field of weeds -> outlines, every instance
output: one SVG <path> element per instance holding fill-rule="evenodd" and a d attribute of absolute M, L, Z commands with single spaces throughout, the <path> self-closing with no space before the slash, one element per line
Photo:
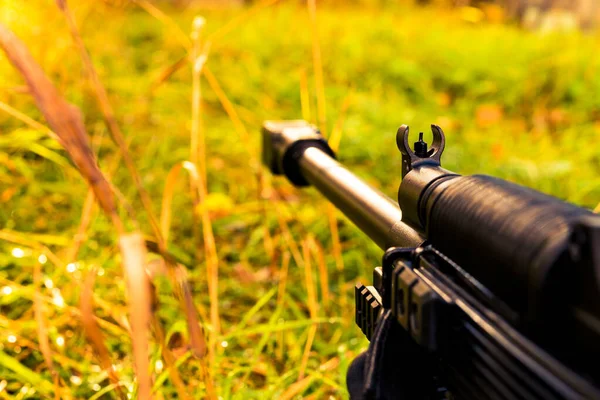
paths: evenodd
<path fill-rule="evenodd" d="M 395 6 L 324 6 L 285 1 L 263 0 L 243 9 L 176 9 L 143 0 L 129 2 L 4 0 L 0 14 L 0 47 L 0 161 L 0 398 L 222 398 L 345 398 L 345 372 L 350 362 L 368 343 L 353 322 L 353 287 L 357 280 L 367 281 L 382 252 L 311 189 L 299 191 L 260 167 L 260 127 L 264 119 L 303 118 L 317 124 L 339 152 L 338 158 L 370 183 L 394 198 L 400 179 L 400 155 L 395 145 L 395 131 L 403 122 L 423 131 L 431 123 L 439 123 L 448 134 L 443 166 L 461 173 L 486 173 L 524 184 L 592 209 L 600 202 L 600 43 L 596 34 L 526 32 L 510 25 L 467 19 L 457 10 Z"/>

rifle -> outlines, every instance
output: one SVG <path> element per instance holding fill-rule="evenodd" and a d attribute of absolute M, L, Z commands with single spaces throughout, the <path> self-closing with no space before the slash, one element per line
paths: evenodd
<path fill-rule="evenodd" d="M 316 128 L 304 121 L 266 121 L 262 128 L 263 162 L 273 174 L 285 175 L 290 182 L 299 187 L 312 185 L 331 202 L 384 251 L 380 266 L 374 268 L 372 285 L 357 284 L 355 288 L 355 317 L 357 325 L 370 341 L 369 349 L 354 360 L 347 374 L 347 385 L 352 399 L 565 399 L 600 398 L 600 368 L 596 367 L 600 348 L 600 217 L 585 209 L 510 182 L 484 175 L 463 176 L 441 168 L 441 158 L 445 145 L 445 135 L 440 127 L 432 124 L 433 142 L 429 148 L 421 133 L 411 149 L 408 126 L 400 126 L 395 140 L 402 155 L 402 178 L 396 202 L 365 183 L 336 161 L 334 152 Z"/>

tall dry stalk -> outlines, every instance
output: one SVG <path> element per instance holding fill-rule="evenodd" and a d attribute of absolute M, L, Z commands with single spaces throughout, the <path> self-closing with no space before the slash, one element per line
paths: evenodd
<path fill-rule="evenodd" d="M 338 227 L 336 215 L 337 212 L 334 206 L 330 203 L 327 204 L 327 214 L 332 240 L 332 250 L 338 274 L 338 284 L 340 291 L 339 303 L 342 308 L 346 308 L 347 298 L 343 290 L 345 282 L 344 275 L 344 263 L 342 255 L 342 249 L 339 237 Z M 341 140 L 343 131 L 343 124 L 348 107 L 350 106 L 351 98 L 350 94 L 344 98 L 340 111 L 340 115 L 335 124 L 328 142 L 334 151 L 338 151 Z"/>
<path fill-rule="evenodd" d="M 310 251 L 310 238 L 303 241 L 302 244 L 304 264 L 305 282 L 307 293 L 309 312 L 311 319 L 317 319 L 318 305 L 315 286 L 314 284 Z M 311 348 L 316 335 L 317 325 L 312 325 L 309 327 L 307 340 L 305 344 L 300 366 L 298 381 L 302 381 L 304 378 L 305 371 L 308 364 Z"/>
<path fill-rule="evenodd" d="M 92 219 L 95 209 L 95 201 L 94 194 L 92 190 L 88 190 L 84 203 L 82 210 L 81 215 L 80 223 L 76 233 L 73 239 L 73 243 L 70 247 L 67 252 L 67 260 L 71 262 L 75 261 L 79 252 L 79 250 L 85 239 L 87 229 Z"/>
<path fill-rule="evenodd" d="M 343 132 L 343 126 L 345 121 L 346 113 L 351 104 L 352 98 L 352 91 L 345 96 L 342 102 L 339 113 L 340 113 L 335 123 L 328 141 L 331 148 L 336 152 L 338 151 L 342 136 Z"/>
<path fill-rule="evenodd" d="M 150 361 L 149 350 L 150 345 L 148 331 L 151 320 L 151 286 L 145 269 L 147 260 L 147 252 L 143 236 L 139 233 L 121 235 L 119 239 L 119 247 L 123 258 L 122 263 L 124 268 L 128 290 L 128 299 L 130 322 L 132 330 L 132 339 L 135 370 L 138 382 L 138 399 L 151 399 L 151 380 L 149 372 Z"/>
<path fill-rule="evenodd" d="M 327 137 L 326 114 L 326 109 L 325 94 L 322 63 L 318 29 L 316 0 L 307 0 L 308 9 L 310 20 L 310 24 L 312 40 L 313 70 L 314 69 L 316 91 L 317 97 L 317 109 L 318 125 L 323 136 Z"/>
<path fill-rule="evenodd" d="M 66 102 L 33 58 L 24 44 L 9 30 L 0 23 L 0 44 L 11 62 L 24 78 L 38 106 L 54 133 L 94 192 L 95 196 L 105 213 L 111 220 L 119 235 L 121 253 L 130 291 L 130 312 L 136 369 L 138 376 L 138 393 L 141 398 L 151 398 L 149 370 L 149 349 L 147 336 L 150 307 L 149 296 L 149 284 L 145 270 L 145 246 L 140 234 L 126 234 L 124 226 L 117 212 L 115 197 L 111 185 L 99 168 L 90 144 L 81 114 L 76 107 Z"/>
<path fill-rule="evenodd" d="M 177 39 L 184 48 L 189 48 L 191 44 L 190 39 L 169 16 L 164 13 L 150 2 L 146 0 L 132 0 L 147 12 L 155 18 L 171 28 L 170 31 L 175 35 Z"/>
<path fill-rule="evenodd" d="M 160 232 L 159 226 L 152 210 L 152 204 L 149 196 L 142 184 L 141 178 L 130 154 L 123 134 L 117 121 L 116 115 L 109 100 L 108 94 L 98 75 L 81 36 L 74 17 L 69 8 L 66 0 L 56 0 L 57 5 L 64 15 L 72 37 L 78 50 L 85 69 L 91 81 L 102 113 L 111 136 L 118 147 L 128 170 L 133 179 L 152 227 L 158 243 L 162 251 L 166 251 Z"/>
<path fill-rule="evenodd" d="M 203 205 L 208 194 L 205 141 L 205 137 L 202 127 L 202 108 L 201 76 L 208 54 L 210 44 L 201 40 L 201 33 L 205 23 L 204 18 L 198 17 L 194 20 L 192 32 L 193 47 L 192 52 L 192 120 L 191 143 L 191 162 L 198 167 L 200 176 L 199 201 Z M 210 319 L 213 332 L 209 337 L 209 356 L 213 366 L 216 347 L 216 338 L 220 331 L 220 319 L 218 305 L 218 258 L 211 220 L 207 207 L 200 207 L 200 215 L 202 223 L 210 305 Z"/>
<path fill-rule="evenodd" d="M 247 150 L 251 148 L 249 136 L 235 109 L 211 72 L 204 64 L 203 59 L 202 64 L 203 73 L 234 125 L 240 137 L 245 142 Z M 192 32 L 191 57 L 184 56 L 163 70 L 152 84 L 149 91 L 151 96 L 161 84 L 165 82 L 191 58 L 193 65 L 197 61 L 196 50 L 200 44 L 200 32 L 196 33 Z M 246 21 L 260 9 L 277 3 L 280 0 L 263 0 L 258 3 L 208 36 L 206 41 L 211 43 L 216 39 L 220 39 L 241 24 Z M 182 31 L 176 23 L 168 16 L 145 0 L 133 0 L 158 20 L 170 27 L 177 36 L 181 35 Z M 251 164 L 256 172 L 258 187 L 258 198 L 262 199 L 263 193 L 271 191 L 259 165 L 258 156 L 251 152 Z M 274 246 L 265 217 L 264 228 L 264 241 L 265 249 L 273 262 L 274 259 Z M 194 109 L 200 106 L 201 95 L 197 97 L 198 101 L 193 103 Z M 192 135 L 192 149 L 200 145 Z M 182 43 L 183 47 L 190 52 L 190 44 Z M 263 214 L 265 214 L 266 207 L 263 200 Z M 198 94 L 200 94 L 200 84 L 198 79 Z"/>
<path fill-rule="evenodd" d="M 316 0 L 307 0 L 308 9 L 311 25 L 312 50 L 313 56 L 313 67 L 315 80 L 317 103 L 317 109 L 318 125 L 323 135 L 327 137 L 326 130 L 326 107 L 323 70 L 318 32 L 317 11 Z M 332 250 L 336 263 L 336 267 L 340 274 L 340 288 L 343 288 L 343 271 L 344 267 L 336 217 L 336 210 L 334 206 L 328 203 L 326 207 L 326 213 L 328 218 L 332 239 Z M 346 297 L 341 292 L 340 297 L 340 302 L 343 307 L 346 303 Z M 340 141 L 335 137 L 336 145 Z"/>
<path fill-rule="evenodd" d="M 191 36 L 193 44 L 191 58 L 192 56 L 192 120 L 190 148 L 190 158 L 193 164 L 199 168 L 201 179 L 205 179 L 207 175 L 206 168 L 206 161 L 205 138 L 202 129 L 202 115 L 201 108 L 202 96 L 201 77 L 204 66 L 207 60 L 210 43 L 203 44 L 201 34 L 206 22 L 204 18 L 200 17 L 194 19 Z M 206 186 L 205 181 L 203 186 Z"/>
<path fill-rule="evenodd" d="M 279 0 L 263 0 L 250 7 L 243 13 L 234 18 L 214 32 L 208 37 L 208 40 L 215 41 L 222 38 L 230 32 L 232 31 L 244 22 L 248 20 L 257 12 L 263 8 L 273 5 L 279 2 Z"/>
<path fill-rule="evenodd" d="M 284 305 L 287 284 L 288 278 L 288 274 L 289 264 L 291 256 L 289 251 L 285 251 L 282 256 L 281 267 L 278 276 L 279 281 L 278 288 L 278 293 L 277 298 L 276 309 L 283 309 Z M 283 360 L 284 356 L 283 352 L 285 347 L 284 342 L 284 332 L 282 331 L 277 334 L 277 344 L 275 355 L 278 360 Z"/>
<path fill-rule="evenodd" d="M 74 41 L 78 49 L 86 70 L 92 81 L 99 104 L 112 137 L 117 145 L 136 186 L 152 227 L 160 252 L 169 267 L 169 275 L 175 287 L 176 294 L 184 310 L 195 356 L 203 357 L 204 338 L 200 331 L 195 309 L 190 306 L 190 298 L 182 292 L 180 282 L 176 277 L 176 265 L 172 265 L 166 256 L 166 242 L 162 236 L 160 227 L 154 215 L 150 198 L 143 186 L 138 172 L 130 155 L 127 144 L 116 120 L 115 114 L 110 103 L 106 89 L 102 84 L 79 32 L 74 18 L 68 7 L 66 0 L 57 0 L 57 4 L 65 16 Z M 145 1 L 141 1 L 144 7 L 156 17 L 162 15 L 160 11 Z M 211 229 L 211 239 L 213 253 L 216 254 L 214 242 Z M 182 40 L 184 46 L 189 45 L 189 40 Z M 176 369 L 171 376 L 177 375 Z M 207 387 L 211 386 L 210 382 L 207 382 Z M 180 380 L 176 376 L 175 381 Z M 215 259 L 214 255 L 211 260 Z"/>
<path fill-rule="evenodd" d="M 91 148 L 88 136 L 84 126 L 82 116 L 76 107 L 66 102 L 33 58 L 23 43 L 9 30 L 0 23 L 0 44 L 10 61 L 25 79 L 38 107 L 44 116 L 60 143 L 65 149 L 83 176 L 88 182 L 105 213 L 109 216 L 119 232 L 124 232 L 123 224 L 118 216 L 114 197 L 109 184 L 100 170 Z"/>
<path fill-rule="evenodd" d="M 34 298 L 34 313 L 37 327 L 37 331 L 39 346 L 46 365 L 52 376 L 55 388 L 55 399 L 60 400 L 61 391 L 59 381 L 59 376 L 52 359 L 52 352 L 50 346 L 46 321 L 44 314 L 45 309 L 40 291 L 40 286 L 42 279 L 42 264 L 38 262 L 35 265 L 33 274 L 35 291 Z"/>
<path fill-rule="evenodd" d="M 308 81 L 306 71 L 303 67 L 300 71 L 300 96 L 302 115 L 303 119 L 307 121 L 311 121 L 311 109 L 310 102 L 311 104 L 308 86 Z"/>
<path fill-rule="evenodd" d="M 206 351 L 206 347 L 204 336 L 201 331 L 200 327 L 188 282 L 185 269 L 182 265 L 176 263 L 176 266 L 169 268 L 169 273 L 173 282 L 176 283 L 176 290 L 178 297 L 182 299 L 183 308 L 187 317 L 188 330 L 190 334 L 190 341 L 193 353 L 196 358 L 204 358 Z M 200 182 L 199 174 L 195 165 L 188 161 L 184 161 L 175 165 L 169 172 L 165 184 L 165 188 L 163 194 L 160 218 L 161 230 L 166 243 L 170 235 L 171 217 L 171 206 L 173 197 L 175 193 L 175 185 L 182 170 L 188 171 L 190 178 L 191 196 L 194 209 L 197 210 L 200 206 L 199 198 Z"/>
<path fill-rule="evenodd" d="M 115 391 L 120 399 L 126 399 L 127 397 L 120 387 L 120 379 L 113 367 L 113 363 L 110 357 L 110 353 L 105 343 L 103 335 L 94 316 L 93 289 L 96 277 L 96 270 L 92 269 L 87 275 L 84 281 L 80 297 L 80 307 L 82 319 L 82 324 L 87 337 L 94 348 L 101 366 L 107 373 L 109 379 L 115 386 Z"/>
<path fill-rule="evenodd" d="M 245 148 L 249 154 L 250 167 L 255 177 L 257 184 L 257 198 L 261 205 L 261 212 L 263 216 L 263 242 L 266 252 L 273 263 L 274 261 L 274 246 L 272 237 L 268 227 L 267 211 L 268 205 L 265 197 L 263 194 L 272 192 L 267 186 L 260 164 L 260 158 L 259 151 L 253 145 L 250 134 L 239 116 L 234 105 L 228 97 L 209 67 L 205 66 L 203 72 L 205 78 L 216 95 L 223 108 L 232 122 L 237 133 Z"/>
<path fill-rule="evenodd" d="M 149 88 L 148 93 L 151 97 L 155 93 L 158 88 L 164 83 L 174 74 L 180 69 L 184 66 L 188 64 L 188 56 L 187 54 L 178 59 L 175 63 L 171 64 L 164 69 L 160 71 L 158 75 L 153 81 Z"/>
<path fill-rule="evenodd" d="M 217 97 L 221 105 L 234 126 L 236 132 L 244 147 L 248 152 L 250 159 L 250 169 L 257 175 L 260 171 L 260 155 L 257 148 L 253 144 L 251 136 L 241 119 L 233 104 L 219 83 L 212 71 L 208 66 L 204 66 L 202 73 L 208 84 Z"/>
<path fill-rule="evenodd" d="M 212 43 L 214 43 L 221 39 L 240 25 L 250 19 L 250 17 L 263 8 L 273 5 L 281 0 L 262 0 L 245 11 L 229 22 L 210 34 L 206 39 Z M 175 21 L 163 12 L 146 0 L 132 0 L 152 16 L 170 28 L 170 32 L 177 36 L 183 48 L 189 51 L 192 46 L 192 44 L 187 36 Z M 170 65 L 160 73 L 158 77 L 150 87 L 150 95 L 163 83 L 167 81 L 171 76 L 189 62 L 189 57 L 186 55 Z"/>
<path fill-rule="evenodd" d="M 317 262 L 318 269 L 319 275 L 319 282 L 321 290 L 321 296 L 323 304 L 324 309 L 327 310 L 329 306 L 330 299 L 329 286 L 329 281 L 328 272 L 325 260 L 324 252 L 321 246 L 317 242 L 313 236 L 310 236 L 309 241 L 310 247 L 312 251 L 314 257 Z"/>

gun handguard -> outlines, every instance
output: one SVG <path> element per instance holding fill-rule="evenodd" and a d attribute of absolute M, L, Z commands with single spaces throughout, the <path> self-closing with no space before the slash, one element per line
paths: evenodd
<path fill-rule="evenodd" d="M 398 205 L 363 182 L 334 160 L 333 153 L 316 128 L 302 121 L 266 122 L 263 128 L 264 161 L 274 174 L 285 174 L 296 185 L 312 184 L 331 201 L 385 251 L 381 268 L 375 268 L 373 286 L 356 285 L 357 322 L 367 337 L 371 337 L 384 310 L 389 310 L 414 341 L 436 360 L 436 374 L 457 398 L 600 398 L 597 388 L 600 372 L 593 367 L 600 353 L 600 217 L 587 210 L 513 183 L 484 175 L 462 176 L 443 169 L 440 163 L 445 144 L 444 132 L 432 124 L 433 142 L 430 149 L 421 136 L 411 149 L 408 126 L 399 127 L 396 140 L 402 155 L 402 181 L 398 194 Z"/>

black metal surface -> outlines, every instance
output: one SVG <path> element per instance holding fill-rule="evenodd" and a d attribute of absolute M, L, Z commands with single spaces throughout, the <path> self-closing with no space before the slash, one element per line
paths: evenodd
<path fill-rule="evenodd" d="M 429 241 L 439 250 L 457 263 L 527 319 L 534 319 L 544 298 L 544 289 L 549 283 L 551 269 L 557 267 L 567 249 L 568 240 L 574 224 L 582 217 L 592 215 L 589 211 L 524 187 L 492 177 L 475 175 L 454 178 L 436 186 L 423 201 L 425 227 Z"/>
<path fill-rule="evenodd" d="M 373 342 L 365 358 L 365 389 L 377 399 L 395 398 L 396 393 L 410 393 L 409 398 L 433 398 L 448 386 L 455 399 L 599 399 L 600 370 L 594 367 L 600 352 L 600 216 L 557 199 L 511 183 L 487 176 L 461 176 L 441 168 L 440 162 L 445 143 L 444 133 L 438 126 L 432 126 L 434 141 L 431 148 L 419 137 L 414 150 L 409 147 L 407 126 L 399 128 L 397 140 L 402 156 L 403 179 L 398 197 L 402 210 L 389 198 L 367 185 L 333 159 L 332 155 L 309 130 L 314 128 L 294 122 L 298 126 L 286 132 L 285 123 L 266 129 L 264 162 L 276 173 L 284 172 L 289 179 L 312 184 L 386 252 L 381 267 L 374 271 L 374 286 L 357 285 L 355 290 L 356 322 Z M 286 152 L 295 146 L 292 162 L 284 162 Z M 390 359 L 390 353 L 402 354 L 401 360 Z M 422 390 L 424 384 L 438 386 L 432 390 Z M 409 367 L 418 365 L 418 374 Z"/>
<path fill-rule="evenodd" d="M 396 262 L 400 259 L 408 260 L 412 258 L 415 248 L 389 247 L 385 252 L 382 258 L 382 290 L 381 294 L 382 298 L 382 303 L 385 308 L 390 308 L 392 299 L 392 274 L 396 266 Z"/>
<path fill-rule="evenodd" d="M 445 146 L 445 135 L 439 126 L 431 125 L 434 140 L 431 149 L 427 150 L 427 144 L 423 140 L 422 132 L 419 136 L 419 141 L 414 143 L 414 151 L 409 144 L 409 127 L 403 124 L 397 131 L 396 142 L 402 156 L 402 181 L 398 193 L 398 202 L 403 214 L 405 222 L 418 231 L 424 232 L 424 225 L 420 215 L 422 195 L 430 185 L 437 181 L 450 179 L 459 175 L 441 168 L 441 159 Z"/>
<path fill-rule="evenodd" d="M 460 279 L 455 281 L 442 272 L 448 269 L 442 267 L 448 260 L 439 253 L 426 249 L 415 249 L 413 261 L 398 262 L 408 254 L 397 252 L 398 259 L 392 275 L 394 279 L 404 272 L 411 274 L 403 296 L 406 305 L 415 300 L 413 292 L 420 284 L 437 293 L 436 302 L 440 304 L 433 333 L 437 338 L 435 349 L 422 344 L 419 348 L 427 351 L 420 354 L 419 380 L 429 385 L 436 384 L 440 390 L 447 388 L 455 399 L 491 399 L 495 400 L 522 399 L 600 399 L 600 390 L 517 331 L 465 289 Z M 394 347 L 389 341 L 404 341 L 403 348 L 412 347 L 400 336 L 395 339 L 388 336 L 387 338 L 378 337 L 381 361 L 373 361 L 371 368 L 378 369 L 383 365 L 388 378 L 379 377 L 385 381 L 370 382 L 370 387 L 388 387 L 390 379 L 403 383 L 403 389 L 412 392 L 412 399 L 434 399 L 432 387 L 415 387 L 406 373 L 407 366 L 416 366 L 417 360 L 402 358 L 394 362 L 386 358 L 385 349 Z M 363 296 L 357 296 L 357 308 L 365 311 L 358 325 L 372 337 L 377 332 L 381 319 L 374 326 L 365 321 L 369 309 L 365 304 L 372 294 L 362 284 L 357 291 L 363 290 Z M 389 310 L 396 323 L 402 318 L 397 311 L 398 296 L 393 296 Z M 417 343 L 416 333 L 408 324 L 399 323 L 404 333 Z M 397 388 L 378 398 L 385 399 L 398 398 Z M 406 307 L 405 322 L 411 319 L 410 308 Z M 392 289 L 395 294 L 398 288 L 396 283 Z"/>
<path fill-rule="evenodd" d="M 262 135 L 263 139 L 263 163 L 270 168 L 271 172 L 275 174 L 284 174 L 290 182 L 297 186 L 306 186 L 309 184 L 301 173 L 298 163 L 307 148 L 318 148 L 332 158 L 335 158 L 334 153 L 316 127 L 301 120 L 295 120 L 293 121 L 266 121 L 263 125 Z"/>
<path fill-rule="evenodd" d="M 430 149 L 427 151 L 427 145 L 423 140 L 422 132 L 419 136 L 419 141 L 415 143 L 415 149 L 411 148 L 409 141 L 409 126 L 403 125 L 398 129 L 396 137 L 397 145 L 402 155 L 402 176 L 404 176 L 415 167 L 427 165 L 441 165 L 441 156 L 445 147 L 445 136 L 442 130 L 439 126 L 432 124 L 431 126 L 433 137 L 433 142 Z"/>
<path fill-rule="evenodd" d="M 359 283 L 355 285 L 355 321 L 365 336 L 370 340 L 376 325 L 377 320 L 382 309 L 381 298 L 376 289 L 372 286 L 365 286 Z"/>
<path fill-rule="evenodd" d="M 444 132 L 433 125 L 434 141 L 432 150 L 425 152 L 426 145 L 420 140 L 415 143 L 417 152 L 410 149 L 408 137 L 409 127 L 403 126 L 398 130 L 397 142 L 403 158 L 403 180 L 400 186 L 398 198 L 403 214 L 404 221 L 424 234 L 428 241 L 457 264 L 513 310 L 501 313 L 504 317 L 512 313 L 511 321 L 530 331 L 547 329 L 549 322 L 557 325 L 552 336 L 565 337 L 577 335 L 598 338 L 600 334 L 600 320 L 582 319 L 574 322 L 580 327 L 571 328 L 572 322 L 567 315 L 572 313 L 571 308 L 579 304 L 600 317 L 600 281 L 592 276 L 600 260 L 600 256 L 588 257 L 588 262 L 576 261 L 577 255 L 571 249 L 579 247 L 570 242 L 573 231 L 582 221 L 600 231 L 600 217 L 587 210 L 525 187 L 496 178 L 481 175 L 461 176 L 440 168 L 440 158 L 445 145 Z M 546 343 L 558 348 L 562 344 Z M 593 341 L 588 339 L 586 346 L 590 347 Z M 595 345 L 596 353 L 600 350 L 600 345 Z"/>
<path fill-rule="evenodd" d="M 459 283 L 453 281 L 441 272 L 441 264 L 446 262 L 441 257 L 434 263 L 423 258 L 414 272 L 428 285 L 440 295 L 440 299 L 446 304 L 444 311 L 444 321 L 437 327 L 438 345 L 436 352 L 445 371 L 449 388 L 458 398 L 503 399 L 523 398 L 528 399 L 559 399 L 600 398 L 600 393 L 597 388 L 509 325 L 505 323 L 501 317 L 464 290 Z M 479 393 L 474 397 L 470 397 L 469 391 Z"/>
<path fill-rule="evenodd" d="M 384 250 L 391 245 L 402 247 L 415 247 L 423 243 L 424 239 L 413 229 L 402 222 L 402 214 L 398 205 L 388 197 L 365 183 L 324 152 L 317 148 L 308 148 L 298 162 L 303 176 L 348 217 L 368 236 Z"/>
<path fill-rule="evenodd" d="M 383 249 L 393 246 L 414 247 L 423 243 L 424 239 L 420 234 L 402 221 L 402 214 L 397 204 L 388 197 L 365 183 L 341 165 L 335 161 L 333 152 L 315 127 L 300 119 L 293 121 L 266 121 L 263 126 L 262 134 L 263 142 L 263 163 L 275 174 L 285 174 L 288 179 L 297 186 L 312 184 L 374 241 Z"/>

